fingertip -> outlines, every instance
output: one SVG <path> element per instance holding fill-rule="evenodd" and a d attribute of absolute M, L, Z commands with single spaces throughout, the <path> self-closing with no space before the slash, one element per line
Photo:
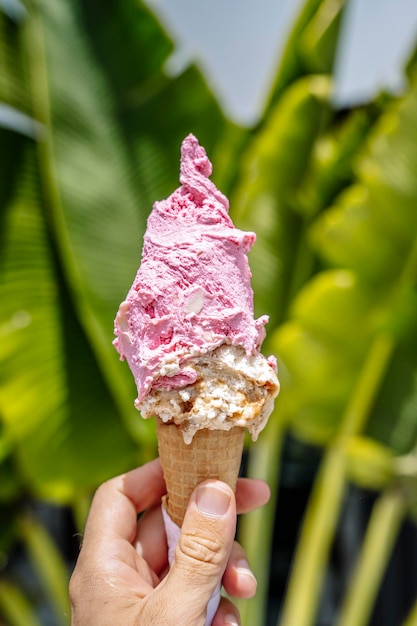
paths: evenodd
<path fill-rule="evenodd" d="M 252 598 L 256 594 L 257 588 L 257 582 L 256 578 L 247 563 L 237 564 L 227 570 L 223 578 L 223 584 L 226 591 L 230 596 L 246 599 Z"/>
<path fill-rule="evenodd" d="M 212 622 L 212 626 L 240 626 L 241 622 L 239 612 L 237 608 L 230 600 L 226 598 L 222 598 L 218 609 L 214 618 Z"/>
<path fill-rule="evenodd" d="M 250 598 L 255 595 L 257 588 L 257 580 L 251 569 L 244 551 L 238 542 L 235 542 L 233 546 L 225 572 L 223 576 L 223 584 L 227 593 L 231 596 L 242 598 Z"/>
<path fill-rule="evenodd" d="M 266 502 L 268 502 L 271 496 L 271 489 L 269 485 L 266 481 L 262 480 L 260 481 L 262 484 L 266 499 Z"/>
<path fill-rule="evenodd" d="M 255 485 L 258 497 L 258 502 L 260 502 L 259 506 L 262 506 L 269 502 L 271 495 L 271 490 L 269 484 L 265 481 L 261 479 L 255 479 Z"/>
<path fill-rule="evenodd" d="M 248 563 L 245 558 L 237 563 L 235 567 L 235 570 L 237 578 L 237 585 L 240 593 L 238 597 L 245 598 L 249 598 L 253 597 L 256 593 L 257 589 L 257 581 L 255 576 L 251 570 Z"/>
<path fill-rule="evenodd" d="M 237 481 L 236 496 L 236 504 L 238 513 L 246 513 L 265 505 L 270 500 L 271 492 L 269 485 L 263 479 L 256 479 L 242 478 Z"/>

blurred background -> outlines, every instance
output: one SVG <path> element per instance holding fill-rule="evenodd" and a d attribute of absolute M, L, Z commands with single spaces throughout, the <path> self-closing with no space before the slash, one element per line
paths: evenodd
<path fill-rule="evenodd" d="M 129 371 L 112 346 L 114 316 L 139 266 L 142 238 L 152 204 L 177 188 L 180 142 L 191 131 L 197 136 L 214 164 L 213 180 L 231 200 L 231 215 L 237 226 L 258 233 L 250 258 L 257 315 L 270 315 L 265 352 L 277 354 L 282 389 L 273 416 L 255 446 L 247 442 L 242 473 L 267 479 L 274 495 L 268 507 L 240 519 L 238 531 L 260 583 L 256 599 L 240 603 L 243 626 L 417 626 L 417 4 L 412 0 L 306 0 L 201 4 L 185 0 L 106 0 L 0 0 L 0 623 L 9 626 L 64 626 L 70 624 L 67 590 L 91 497 L 99 482 L 156 456 L 154 424 L 142 420 L 133 406 L 136 391 Z"/>

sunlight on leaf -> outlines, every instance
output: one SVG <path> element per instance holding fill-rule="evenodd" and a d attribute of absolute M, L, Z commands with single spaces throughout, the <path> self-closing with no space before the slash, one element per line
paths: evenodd
<path fill-rule="evenodd" d="M 1 366 L 0 412 L 5 425 L 5 431 L 15 445 L 20 468 L 26 482 L 39 494 L 61 500 L 69 500 L 77 489 L 90 487 L 100 480 L 133 464 L 134 448 L 117 418 L 117 413 L 95 364 L 83 334 L 68 314 L 71 308 L 64 295 L 58 276 L 51 263 L 53 257 L 50 248 L 36 193 L 36 175 L 30 168 L 25 179 L 21 179 L 20 194 L 8 209 L 6 237 L 3 250 L 0 297 L 3 304 L 0 328 L 1 338 Z"/>

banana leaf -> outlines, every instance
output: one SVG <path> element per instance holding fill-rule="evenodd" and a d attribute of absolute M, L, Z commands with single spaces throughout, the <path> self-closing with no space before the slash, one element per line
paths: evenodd
<path fill-rule="evenodd" d="M 295 21 L 286 43 L 270 93 L 269 100 L 266 107 L 266 113 L 274 106 L 288 87 L 299 78 L 314 72 L 331 74 L 336 54 L 338 37 L 344 0 L 306 0 Z"/>
<path fill-rule="evenodd" d="M 24 484 L 36 495 L 67 502 L 76 494 L 90 489 L 106 478 L 156 454 L 156 442 L 152 424 L 142 420 L 133 406 L 135 391 L 132 377 L 112 346 L 114 316 L 138 268 L 142 236 L 152 201 L 171 192 L 178 182 L 179 142 L 188 131 L 196 132 L 212 146 L 228 124 L 198 71 L 193 66 L 176 78 L 166 77 L 162 66 L 172 46 L 153 16 L 142 4 L 114 3 L 98 13 L 95 3 L 74 3 L 64 0 L 52 3 L 41 0 L 29 4 L 26 18 L 19 24 L 15 43 L 4 51 L 5 66 L 12 67 L 11 56 L 16 46 L 28 69 L 24 75 L 10 73 L 10 84 L 16 84 L 44 132 L 23 142 L 21 160 L 9 159 L 20 188 L 15 196 L 13 184 L 4 196 L 1 250 L 1 310 L 6 337 L 1 348 L 1 369 L 5 381 L 0 398 L 3 423 L 13 445 Z M 116 11 L 117 19 L 110 21 L 107 9 Z M 144 54 L 153 47 L 156 55 Z"/>
<path fill-rule="evenodd" d="M 311 270 L 309 258 L 297 260 L 297 251 L 304 252 L 302 236 L 305 222 L 293 211 L 296 207 L 296 191 L 302 180 L 316 138 L 328 111 L 329 80 L 325 77 L 311 76 L 296 81 L 286 92 L 270 116 L 267 123 L 252 142 L 245 155 L 242 165 L 240 179 L 232 199 L 233 216 L 240 227 L 257 232 L 257 241 L 250 255 L 256 312 L 270 315 L 271 329 L 286 316 L 286 306 L 304 278 L 309 276 Z"/>
<path fill-rule="evenodd" d="M 339 272 L 348 273 L 362 296 L 350 297 L 348 303 L 337 297 L 337 283 L 320 290 L 326 273 L 321 272 L 299 293 L 289 325 L 277 331 L 275 348 L 283 351 L 283 367 L 286 377 L 283 386 L 281 410 L 291 412 L 291 402 L 310 409 L 310 419 L 304 435 L 307 439 L 322 428 L 326 413 L 319 410 L 334 397 L 337 402 L 330 439 L 323 437 L 322 444 L 328 444 L 306 514 L 282 616 L 282 624 L 305 626 L 314 624 L 324 575 L 348 479 L 364 482 L 363 474 L 352 467 L 352 453 L 357 461 L 361 454 L 357 438 L 364 434 L 372 444 L 366 446 L 367 486 L 377 489 L 388 479 L 388 487 L 375 510 L 375 519 L 380 519 L 379 510 L 384 510 L 384 502 L 392 502 L 392 526 L 388 523 L 380 536 L 370 529 L 359 564 L 360 580 L 366 579 L 367 587 L 355 585 L 355 579 L 341 618 L 343 624 L 365 623 L 395 539 L 406 511 L 410 510 L 415 500 L 415 487 L 390 481 L 390 455 L 411 452 L 415 449 L 417 420 L 415 380 L 417 368 L 415 345 L 417 317 L 415 290 L 417 266 L 416 210 L 417 202 L 417 151 L 413 140 L 417 132 L 417 82 L 414 74 L 405 96 L 389 105 L 371 132 L 356 163 L 354 187 L 344 192 L 329 210 L 323 212 L 311 229 L 316 252 Z M 298 329 L 297 341 L 287 347 L 295 324 Z M 306 350 L 308 359 L 304 371 L 300 363 Z M 294 410 L 292 423 L 297 430 L 299 417 Z M 377 552 L 384 556 L 379 559 L 372 558 Z M 305 593 L 302 604 L 297 599 Z M 344 390 L 341 381 L 349 382 Z"/>
<path fill-rule="evenodd" d="M 33 167 L 34 146 L 29 151 L 25 179 L 21 175 L 19 191 L 7 212 L 6 233 L 3 241 L 0 286 L 2 340 L 0 366 L 0 409 L 4 432 L 11 444 L 23 485 L 37 496 L 68 502 L 78 490 L 92 489 L 100 481 L 133 465 L 137 452 L 123 425 L 92 354 L 90 346 L 78 322 L 65 286 L 53 262 L 54 256 L 41 208 L 37 177 Z"/>

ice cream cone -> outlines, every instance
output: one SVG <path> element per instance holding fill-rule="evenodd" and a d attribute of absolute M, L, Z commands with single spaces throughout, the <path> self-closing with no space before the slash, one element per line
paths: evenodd
<path fill-rule="evenodd" d="M 262 356 L 261 346 L 265 336 L 266 314 L 255 319 L 249 265 L 247 255 L 256 238 L 255 234 L 236 229 L 228 213 L 230 203 L 210 179 L 212 167 L 204 149 L 192 134 L 184 139 L 181 147 L 180 186 L 167 199 L 155 202 L 149 216 L 143 244 L 141 264 L 126 298 L 120 305 L 115 321 L 115 346 L 122 360 L 127 360 L 136 382 L 138 394 L 134 404 L 144 419 L 156 417 L 159 452 L 168 492 L 161 509 L 166 532 L 169 564 L 173 561 L 189 499 L 196 486 L 206 479 L 220 479 L 235 489 L 241 462 L 245 430 L 256 440 L 272 412 L 275 398 L 279 391 L 276 358 Z M 208 605 L 206 625 L 211 624 L 219 603 L 221 580 Z"/>
<path fill-rule="evenodd" d="M 181 429 L 173 423 L 165 423 L 157 417 L 157 432 L 159 453 L 167 487 L 167 496 L 165 502 L 166 509 L 170 517 L 178 526 L 182 525 L 183 520 L 192 491 L 201 482 L 209 478 L 222 480 L 235 490 L 241 462 L 245 429 L 240 427 L 233 427 L 230 431 L 204 429 L 196 432 L 190 444 L 185 443 Z"/>

